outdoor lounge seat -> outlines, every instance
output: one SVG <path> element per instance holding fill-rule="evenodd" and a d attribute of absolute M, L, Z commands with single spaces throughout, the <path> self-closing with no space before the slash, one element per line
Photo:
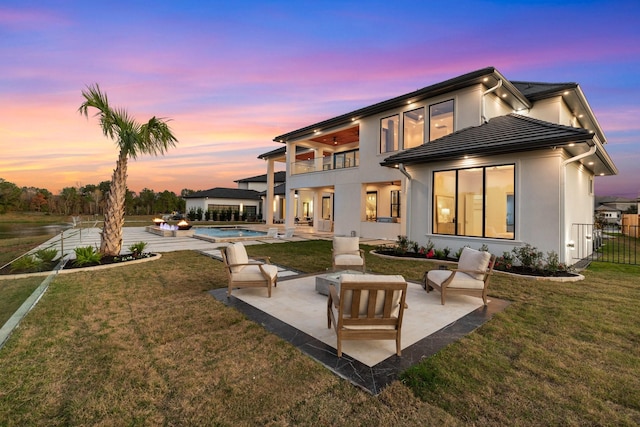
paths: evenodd
<path fill-rule="evenodd" d="M 268 293 L 268 297 L 271 297 L 271 286 L 277 286 L 277 267 L 270 264 L 269 257 L 253 257 L 255 260 L 249 261 L 245 246 L 240 242 L 230 244 L 225 248 L 221 249 L 222 256 L 228 278 L 228 289 L 227 296 L 230 296 L 233 288 L 260 287 L 267 287 Z"/>
<path fill-rule="evenodd" d="M 334 236 L 333 241 L 332 258 L 333 270 L 344 269 L 348 270 L 353 269 L 358 269 L 364 272 L 366 267 L 364 252 L 359 246 L 359 237 L 346 237 Z"/>
<path fill-rule="evenodd" d="M 460 256 L 457 269 L 449 270 L 432 270 L 427 272 L 423 280 L 423 286 L 428 293 L 431 289 L 436 289 L 440 291 L 441 295 L 441 305 L 445 304 L 446 295 L 453 292 L 482 297 L 485 306 L 487 303 L 487 292 L 495 261 L 495 257 L 488 252 L 480 251 L 465 247 Z"/>
<path fill-rule="evenodd" d="M 330 284 L 327 311 L 328 329 L 333 325 L 337 336 L 337 356 L 342 358 L 342 340 L 396 340 L 396 355 L 401 356 L 401 329 L 407 290 L 407 283 L 401 275 L 343 274 L 340 280 L 339 292 L 334 284 Z"/>

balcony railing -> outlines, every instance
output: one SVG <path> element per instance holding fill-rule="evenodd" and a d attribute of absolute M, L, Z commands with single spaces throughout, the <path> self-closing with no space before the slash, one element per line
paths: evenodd
<path fill-rule="evenodd" d="M 313 159 L 297 161 L 292 164 L 292 174 L 302 174 L 314 172 L 325 171 L 355 167 L 359 166 L 359 150 L 352 150 L 352 151 L 336 153 L 330 156 L 323 157 L 322 161 L 317 163 L 317 159 Z"/>

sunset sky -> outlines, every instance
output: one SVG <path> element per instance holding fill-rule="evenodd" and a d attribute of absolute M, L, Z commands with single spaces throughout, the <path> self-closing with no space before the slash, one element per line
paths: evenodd
<path fill-rule="evenodd" d="M 109 181 L 117 158 L 116 144 L 103 136 L 96 118 L 87 119 L 76 112 L 83 101 L 81 91 L 89 84 L 98 83 L 114 107 L 123 107 L 142 123 L 154 115 L 167 118 L 180 143 L 163 157 L 143 156 L 129 163 L 128 189 L 138 192 L 146 187 L 157 191 L 237 186 L 233 180 L 266 173 L 266 163 L 256 157 L 281 145 L 272 141 L 275 136 L 484 67 L 494 66 L 510 80 L 579 82 L 608 139 L 606 148 L 619 170 L 619 176 L 596 178 L 596 194 L 635 197 L 640 194 L 640 1 L 458 1 L 454 2 L 324 1 L 114 1 L 106 2 L 1 0 L 0 15 L 0 177 L 17 185 L 45 188 L 57 195 L 62 188 Z"/>

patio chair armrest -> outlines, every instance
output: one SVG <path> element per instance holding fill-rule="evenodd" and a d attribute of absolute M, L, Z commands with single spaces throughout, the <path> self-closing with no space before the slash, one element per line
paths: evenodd
<path fill-rule="evenodd" d="M 339 307 L 340 300 L 335 287 L 333 284 L 329 284 L 329 298 L 333 303 L 335 308 L 338 309 Z"/>
<path fill-rule="evenodd" d="M 255 260 L 261 260 L 268 264 L 270 264 L 270 256 L 252 256 L 251 258 Z"/>

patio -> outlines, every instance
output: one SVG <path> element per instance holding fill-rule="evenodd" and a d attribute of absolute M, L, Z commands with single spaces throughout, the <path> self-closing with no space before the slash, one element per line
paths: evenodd
<path fill-rule="evenodd" d="M 481 299 L 467 296 L 454 296 L 442 307 L 437 291 L 427 294 L 419 283 L 408 282 L 407 308 L 404 315 L 402 331 L 402 357 L 395 356 L 395 345 L 393 341 L 346 341 L 343 345 L 344 356 L 338 359 L 335 348 L 336 338 L 334 330 L 327 328 L 326 303 L 327 297 L 316 292 L 315 287 L 316 275 L 288 275 L 280 278 L 271 298 L 267 298 L 264 288 L 235 289 L 231 297 L 227 298 L 225 288 L 209 291 L 219 301 L 238 310 L 271 332 L 286 340 L 339 376 L 375 395 L 397 378 L 400 372 L 417 363 L 423 358 L 431 356 L 447 345 L 461 338 L 486 322 L 496 313 L 506 308 L 508 302 L 492 298 L 487 306 L 483 306 Z"/>

